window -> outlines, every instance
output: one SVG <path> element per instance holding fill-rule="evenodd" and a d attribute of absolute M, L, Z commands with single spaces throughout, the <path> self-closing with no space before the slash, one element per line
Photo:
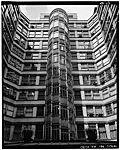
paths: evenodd
<path fill-rule="evenodd" d="M 59 21 L 57 20 L 55 21 L 54 22 L 54 27 L 59 26 Z"/>
<path fill-rule="evenodd" d="M 42 28 L 42 24 L 40 23 L 38 24 L 36 24 L 36 28 Z"/>
<path fill-rule="evenodd" d="M 99 139 L 107 139 L 106 133 L 105 124 L 98 124 L 99 137 Z"/>
<path fill-rule="evenodd" d="M 59 95 L 59 84 L 53 84 L 53 93 L 54 97 L 55 95 Z"/>
<path fill-rule="evenodd" d="M 25 48 L 25 43 L 26 43 L 25 39 L 20 36 L 21 35 L 16 34 L 15 40 L 17 43 L 18 44 L 23 48 Z"/>
<path fill-rule="evenodd" d="M 53 124 L 52 125 L 52 140 L 54 141 L 58 141 L 59 139 L 59 125 Z"/>
<path fill-rule="evenodd" d="M 110 124 L 109 122 L 110 133 L 111 139 L 116 139 L 117 137 L 117 130 L 115 124 L 115 122 L 111 122 Z"/>
<path fill-rule="evenodd" d="M 6 123 L 4 123 L 4 139 L 5 141 L 9 141 L 10 131 L 10 124 Z"/>
<path fill-rule="evenodd" d="M 109 89 L 110 88 L 105 88 L 102 90 L 103 96 L 104 99 L 109 97 L 110 96 Z"/>
<path fill-rule="evenodd" d="M 84 124 L 77 124 L 77 131 L 78 139 L 85 139 L 85 133 Z"/>
<path fill-rule="evenodd" d="M 93 63 L 85 64 L 87 63 L 81 63 L 81 70 L 95 70 L 95 67 Z"/>
<path fill-rule="evenodd" d="M 43 37 L 48 37 L 48 31 L 43 31 Z"/>
<path fill-rule="evenodd" d="M 100 95 L 99 90 L 94 90 L 92 91 L 93 95 L 93 99 L 100 99 Z"/>
<path fill-rule="evenodd" d="M 58 43 L 54 43 L 53 46 L 53 50 L 57 49 L 58 47 Z"/>
<path fill-rule="evenodd" d="M 52 116 L 56 116 L 57 115 L 58 117 L 59 113 L 59 102 L 53 102 L 52 105 Z"/>
<path fill-rule="evenodd" d="M 88 124 L 89 128 L 89 129 L 93 129 L 96 130 L 96 124 L 94 123 L 90 123 Z"/>
<path fill-rule="evenodd" d="M 34 100 L 35 95 L 35 91 L 34 90 L 30 90 L 29 92 L 28 90 L 27 97 L 26 99 L 29 100 Z"/>
<path fill-rule="evenodd" d="M 61 54 L 60 59 L 61 64 L 65 64 L 65 56 L 62 55 Z"/>
<path fill-rule="evenodd" d="M 86 106 L 87 116 L 90 117 L 94 117 L 94 115 L 93 106 L 89 105 L 91 106 Z"/>
<path fill-rule="evenodd" d="M 3 114 L 8 115 L 6 116 L 11 116 L 12 118 L 14 111 L 14 107 L 10 105 L 4 104 L 3 110 Z"/>
<path fill-rule="evenodd" d="M 70 31 L 70 37 L 75 37 L 75 31 Z"/>
<path fill-rule="evenodd" d="M 12 88 L 7 86 L 8 85 L 3 85 L 3 96 L 4 96 L 8 97 L 12 99 L 16 99 L 17 90 L 16 92 L 16 90 Z"/>
<path fill-rule="evenodd" d="M 50 82 L 47 86 L 46 84 L 46 95 L 50 95 L 51 93 L 51 84 Z"/>
<path fill-rule="evenodd" d="M 25 59 L 29 59 L 27 60 L 32 59 L 32 53 L 26 53 Z"/>
<path fill-rule="evenodd" d="M 76 41 L 70 41 L 71 49 L 76 49 Z"/>
<path fill-rule="evenodd" d="M 67 82 L 69 86 L 72 86 L 72 78 L 71 74 L 67 73 Z"/>
<path fill-rule="evenodd" d="M 41 59 L 47 59 L 47 53 L 41 53 Z"/>
<path fill-rule="evenodd" d="M 89 63 L 88 66 L 88 70 L 95 70 L 95 67 L 93 63 Z"/>
<path fill-rule="evenodd" d="M 33 53 L 32 55 L 32 59 L 39 59 L 39 53 Z"/>
<path fill-rule="evenodd" d="M 48 23 L 44 23 L 44 28 L 48 28 L 49 26 L 49 24 Z"/>
<path fill-rule="evenodd" d="M 71 90 L 68 89 L 68 101 L 70 101 L 71 103 L 73 95 Z"/>
<path fill-rule="evenodd" d="M 29 64 L 31 63 L 25 63 L 24 66 L 23 70 L 26 71 L 37 71 L 38 64 L 33 64 L 35 63 Z"/>
<path fill-rule="evenodd" d="M 79 75 L 73 75 L 73 79 L 74 85 L 80 85 L 79 80 Z"/>
<path fill-rule="evenodd" d="M 60 33 L 59 36 L 59 38 L 65 40 L 65 35 Z"/>
<path fill-rule="evenodd" d="M 9 105 L 7 105 L 7 110 L 6 115 L 9 116 L 13 116 L 14 111 L 14 107 Z"/>
<path fill-rule="evenodd" d="M 91 49 L 91 46 L 90 41 L 78 41 L 79 50 L 80 49 Z M 81 34 L 81 36 L 82 36 L 82 35 Z"/>
<path fill-rule="evenodd" d="M 36 81 L 36 76 L 32 75 L 24 75 L 22 78 L 21 85 L 26 85 L 30 86 L 31 85 L 35 85 Z"/>
<path fill-rule="evenodd" d="M 76 100 L 81 100 L 81 94 L 80 90 L 74 90 L 75 101 Z"/>
<path fill-rule="evenodd" d="M 35 35 L 36 39 L 38 37 L 42 37 L 41 32 L 42 31 L 36 31 Z"/>
<path fill-rule="evenodd" d="M 66 129 L 62 127 L 61 128 L 61 140 L 64 141 L 68 141 L 68 129 Z"/>
<path fill-rule="evenodd" d="M 66 70 L 62 69 L 60 71 L 60 76 L 62 80 L 66 80 Z"/>
<path fill-rule="evenodd" d="M 53 57 L 53 62 L 58 62 L 59 58 L 58 54 L 54 54 Z"/>
<path fill-rule="evenodd" d="M 24 91 L 20 91 L 19 94 L 19 100 L 26 100 L 27 96 L 27 91 L 23 90 Z"/>
<path fill-rule="evenodd" d="M 41 70 L 42 71 L 46 71 L 46 63 L 41 63 L 40 71 Z"/>
<path fill-rule="evenodd" d="M 13 66 L 19 70 L 21 70 L 22 63 L 18 60 L 12 57 L 10 57 L 10 59 L 9 64 Z"/>
<path fill-rule="evenodd" d="M 83 78 L 83 84 L 88 85 L 95 85 L 96 87 L 97 83 L 96 76 L 94 75 L 84 75 Z"/>
<path fill-rule="evenodd" d="M 24 117 L 24 107 L 23 106 L 19 106 L 17 109 L 16 117 Z"/>
<path fill-rule="evenodd" d="M 70 123 L 73 123 L 74 125 L 74 113 L 73 109 L 69 108 L 69 119 Z"/>
<path fill-rule="evenodd" d="M 117 114 L 117 102 L 114 102 L 113 104 L 113 108 L 114 114 Z"/>
<path fill-rule="evenodd" d="M 103 116 L 102 106 L 95 106 L 95 112 L 96 116 L 101 117 Z"/>
<path fill-rule="evenodd" d="M 38 100 L 45 100 L 45 90 L 41 89 L 40 91 L 39 89 L 38 96 Z"/>
<path fill-rule="evenodd" d="M 72 63 L 72 67 L 73 71 L 78 71 L 78 63 Z"/>
<path fill-rule="evenodd" d="M 44 106 L 38 106 L 37 109 L 37 117 L 43 117 L 44 115 Z"/>
<path fill-rule="evenodd" d="M 46 126 L 46 139 L 49 140 L 50 138 L 50 130 L 51 132 L 50 127 L 50 123 L 47 123 Z"/>
<path fill-rule="evenodd" d="M 43 49 L 47 49 L 48 47 L 48 42 L 46 41 L 42 41 L 42 47 Z"/>
<path fill-rule="evenodd" d="M 77 57 L 77 53 L 75 53 L 71 52 L 72 58 L 73 59 L 75 59 L 76 61 Z"/>
<path fill-rule="evenodd" d="M 102 72 L 100 75 L 100 81 L 102 85 L 104 84 L 106 79 L 105 78 L 105 72 Z"/>
<path fill-rule="evenodd" d="M 13 44 L 13 48 L 11 48 L 11 51 L 15 54 L 21 58 L 23 58 L 24 53 L 21 49 L 14 45 Z M 7 49 L 6 47 L 5 49 Z"/>
<path fill-rule="evenodd" d="M 101 73 L 100 76 L 100 80 L 101 84 L 103 84 L 111 79 L 112 79 L 112 74 L 110 69 L 106 70 L 106 71 Z"/>
<path fill-rule="evenodd" d="M 35 41 L 34 44 L 34 49 L 39 49 L 40 47 L 40 42 L 39 41 Z"/>
<path fill-rule="evenodd" d="M 95 57 L 97 58 L 101 55 L 106 52 L 106 50 L 105 46 L 100 47 L 96 52 L 95 50 Z"/>
<path fill-rule="evenodd" d="M 34 31 L 30 31 L 29 33 L 29 37 L 34 37 L 35 33 Z"/>
<path fill-rule="evenodd" d="M 40 76 L 39 85 L 41 86 L 45 86 L 46 76 L 47 75 L 42 75 Z"/>
<path fill-rule="evenodd" d="M 51 111 L 51 101 L 49 101 L 51 100 L 47 101 L 47 109 L 46 112 L 47 110 L 46 114 L 49 115 L 50 115 Z"/>
<path fill-rule="evenodd" d="M 51 78 L 52 74 L 52 68 L 50 67 L 47 71 L 47 79 Z"/>
<path fill-rule="evenodd" d="M 59 32 L 54 32 L 54 38 L 60 37 L 59 36 Z"/>
<path fill-rule="evenodd" d="M 21 76 L 14 71 L 10 69 L 9 68 L 6 75 L 6 79 L 13 83 L 17 84 L 18 86 L 19 82 L 19 77 Z"/>
<path fill-rule="evenodd" d="M 15 125 L 13 137 L 13 140 L 17 141 L 21 140 L 21 134 L 22 128 L 22 124 L 18 124 L 16 125 Z"/>
<path fill-rule="evenodd" d="M 106 111 L 107 115 L 111 115 L 113 113 L 112 110 L 111 104 L 107 104 L 106 107 Z"/>
<path fill-rule="evenodd" d="M 67 109 L 68 111 L 67 106 L 63 105 L 61 105 L 61 106 L 61 119 L 67 119 L 68 117 L 68 116 Z"/>
<path fill-rule="evenodd" d="M 67 97 L 67 95 L 66 86 L 61 86 L 60 89 L 60 94 L 61 98 Z"/>
<path fill-rule="evenodd" d="M 33 115 L 33 107 L 27 106 L 25 112 L 25 117 L 32 117 Z"/>
<path fill-rule="evenodd" d="M 35 139 L 41 139 L 42 141 L 43 137 L 43 124 L 36 124 Z"/>
<path fill-rule="evenodd" d="M 106 70 L 106 79 L 108 82 L 111 78 L 112 80 L 112 74 L 110 69 Z"/>
<path fill-rule="evenodd" d="M 84 116 L 83 115 L 82 105 L 80 106 L 76 106 L 76 117 Z"/>
<path fill-rule="evenodd" d="M 108 64 L 109 63 L 109 59 L 106 57 L 107 58 L 103 59 L 103 64 L 104 66 Z"/>

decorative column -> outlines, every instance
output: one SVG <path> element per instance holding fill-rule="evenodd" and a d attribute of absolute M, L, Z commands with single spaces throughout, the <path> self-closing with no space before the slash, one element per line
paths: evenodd
<path fill-rule="evenodd" d="M 69 39 L 68 18 L 67 13 L 63 10 L 59 8 L 54 10 L 53 10 L 50 15 L 49 22 L 49 30 L 48 51 L 47 72 L 46 88 L 46 92 L 45 111 L 45 139 L 48 140 L 57 141 L 61 140 L 65 141 L 70 140 L 74 140 L 76 137 L 75 115 L 75 110 L 73 98 L 73 93 L 72 84 L 73 84 L 71 71 L 72 72 L 71 64 L 70 45 Z"/>

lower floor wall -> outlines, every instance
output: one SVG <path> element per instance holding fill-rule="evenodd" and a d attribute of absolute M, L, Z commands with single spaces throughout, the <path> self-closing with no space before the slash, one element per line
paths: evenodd
<path fill-rule="evenodd" d="M 111 121 L 113 122 L 105 123 L 89 123 L 85 124 L 80 122 L 76 122 L 76 129 L 77 139 L 80 140 L 86 140 L 88 137 L 86 131 L 86 129 L 95 129 L 97 132 L 97 139 L 103 140 L 106 139 L 117 139 L 117 122 L 115 121 Z M 22 132 L 25 126 L 27 126 L 31 128 L 33 132 L 32 139 L 35 140 L 45 140 L 45 137 L 44 124 L 40 123 L 41 124 L 30 124 L 28 125 L 27 123 L 21 124 L 23 123 L 12 124 L 9 122 L 5 122 L 4 125 L 4 141 L 23 141 Z M 55 134 L 60 133 L 58 132 L 57 132 L 51 131 L 54 137 L 59 136 Z M 62 133 L 62 137 L 66 136 L 66 133 Z"/>

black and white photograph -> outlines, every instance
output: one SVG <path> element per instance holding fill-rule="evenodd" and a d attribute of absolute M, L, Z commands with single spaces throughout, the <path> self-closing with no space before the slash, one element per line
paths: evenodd
<path fill-rule="evenodd" d="M 51 1 L 46 2 L 34 1 L 1 1 L 1 42 L 2 60 L 1 64 L 2 70 L 2 133 L 2 147 L 5 149 L 114 149 L 119 148 L 119 132 L 117 132 L 119 127 L 118 122 L 119 118 L 118 117 L 117 105 L 119 100 L 118 95 L 119 91 L 117 83 L 119 84 L 117 75 L 119 68 L 119 10 L 119 1 L 65 1 Z"/>

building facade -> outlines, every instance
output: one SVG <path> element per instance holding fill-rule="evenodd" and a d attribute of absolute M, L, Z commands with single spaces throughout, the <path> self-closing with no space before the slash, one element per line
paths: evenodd
<path fill-rule="evenodd" d="M 33 131 L 33 140 L 64 140 L 86 140 L 87 138 L 86 129 L 97 129 L 97 140 L 117 140 L 117 78 L 116 74 L 117 66 L 117 51 L 118 47 L 117 42 L 118 12 L 118 5 L 109 3 L 105 4 L 101 3 L 95 10 L 93 15 L 87 20 L 77 20 L 77 14 L 71 13 L 67 14 L 64 10 L 58 8 L 54 10 L 49 14 L 41 14 L 40 19 L 38 20 L 29 20 L 20 10 L 19 6 L 10 4 L 8 5 L 2 5 L 2 52 L 3 56 L 2 63 L 3 91 L 4 141 L 22 141 L 21 132 L 25 126 L 30 126 Z"/>

